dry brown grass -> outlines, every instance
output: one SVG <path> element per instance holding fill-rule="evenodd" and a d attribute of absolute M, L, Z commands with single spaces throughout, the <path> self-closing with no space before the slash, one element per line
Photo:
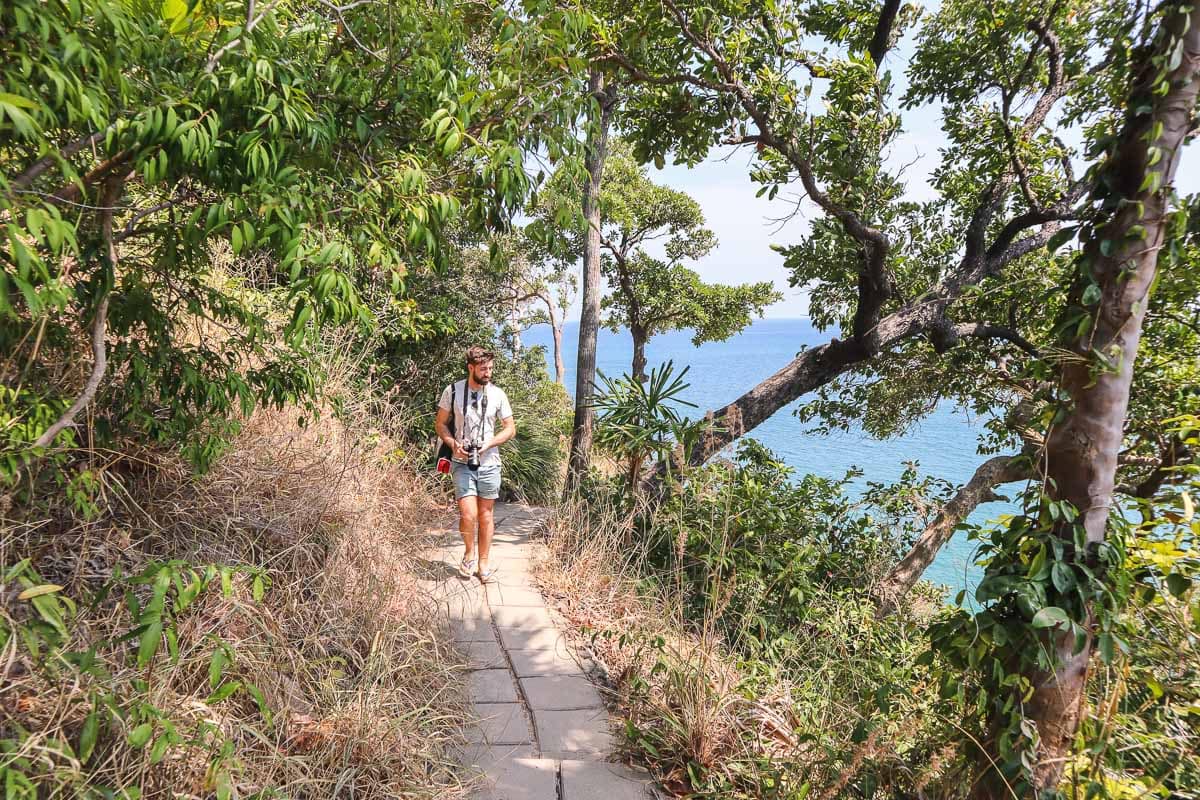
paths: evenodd
<path fill-rule="evenodd" d="M 735 660 L 722 646 L 715 628 L 706 621 L 684 620 L 676 595 L 665 589 L 648 595 L 640 565 L 645 561 L 630 537 L 629 521 L 611 517 L 597 520 L 595 510 L 568 504 L 559 510 L 548 528 L 548 544 L 553 556 L 541 563 L 535 576 L 547 596 L 556 598 L 560 610 L 575 626 L 576 645 L 601 667 L 616 691 L 618 711 L 637 728 L 642 741 L 631 745 L 634 756 L 645 761 L 667 789 L 682 794 L 693 788 L 686 768 L 690 760 L 711 774 L 725 774 L 731 783 L 741 782 L 733 773 L 748 762 L 773 761 L 798 765 L 804 748 L 794 740 L 787 684 L 781 683 L 751 700 L 738 690 L 745 677 L 739 670 Z M 657 586 L 672 586 L 672 576 L 660 576 Z M 655 752 L 644 746 L 649 740 Z"/>
<path fill-rule="evenodd" d="M 296 409 L 257 412 L 210 474 L 195 479 L 177 458 L 147 450 L 91 454 L 99 482 L 98 517 L 83 522 L 62 511 L 38 517 L 21 508 L 3 507 L 0 564 L 4 569 L 27 557 L 45 582 L 63 585 L 61 595 L 84 601 L 117 572 L 128 576 L 165 559 L 262 567 L 271 583 L 258 602 L 245 575 L 237 578 L 228 597 L 214 585 L 177 619 L 179 656 L 173 664 L 164 645 L 147 669 L 133 667 L 137 641 L 111 643 L 135 624 L 117 595 L 91 608 L 81 601 L 66 650 L 84 651 L 94 644 L 102 670 L 81 671 L 61 663 L 40 663 L 16 637 L 0 640 L 0 738 L 21 742 L 14 752 L 0 755 L 0 767 L 21 762 L 42 796 L 85 796 L 93 787 L 140 788 L 143 797 L 213 797 L 226 770 L 237 797 L 278 790 L 280 797 L 455 798 L 465 793 L 454 770 L 452 747 L 463 709 L 459 656 L 437 631 L 414 577 L 406 570 L 443 507 L 387 433 L 399 426 L 379 403 L 343 392 L 348 404 L 340 420 L 328 414 L 302 430 Z M 209 664 L 219 639 L 236 655 L 224 678 L 258 686 L 274 715 L 269 724 L 248 691 L 210 704 Z M 127 740 L 138 706 L 154 715 L 155 737 L 173 728 L 182 738 L 154 764 L 150 747 L 135 748 Z M 105 710 L 97 747 L 85 765 L 74 757 L 86 716 L 105 693 L 113 695 L 119 715 Z M 13 586 L 0 587 L 0 631 L 33 620 L 30 603 L 18 600 Z"/>

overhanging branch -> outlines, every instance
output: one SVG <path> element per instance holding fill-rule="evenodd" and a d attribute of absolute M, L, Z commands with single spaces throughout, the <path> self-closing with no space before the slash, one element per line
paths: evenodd
<path fill-rule="evenodd" d="M 949 326 L 949 332 L 953 338 L 950 342 L 950 346 L 961 337 L 970 337 L 988 339 L 998 339 L 1010 342 L 1035 358 L 1040 358 L 1040 352 L 1036 347 L 1018 332 L 1011 328 L 979 322 L 954 323 Z M 939 347 L 935 341 L 935 348 L 940 352 L 945 352 L 949 347 Z"/>
<path fill-rule="evenodd" d="M 57 153 L 45 156 L 8 182 L 11 190 L 24 190 L 30 188 L 35 180 L 51 168 L 56 163 L 71 157 L 86 148 L 94 146 L 105 139 L 106 131 L 101 131 L 71 142 L 61 148 Z"/>
<path fill-rule="evenodd" d="M 993 490 L 1000 485 L 1030 478 L 1033 474 L 1033 460 L 1029 454 L 993 457 L 979 466 L 971 478 L 942 509 L 931 523 L 927 526 L 909 552 L 875 589 L 879 602 L 879 615 L 884 616 L 891 612 L 922 576 L 936 557 L 941 548 L 951 539 L 958 525 L 970 515 L 980 504 L 997 499 Z"/>

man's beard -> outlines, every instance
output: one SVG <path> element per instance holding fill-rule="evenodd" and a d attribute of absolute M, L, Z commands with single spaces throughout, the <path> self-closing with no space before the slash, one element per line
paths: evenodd
<path fill-rule="evenodd" d="M 488 377 L 483 376 L 476 374 L 472 375 L 474 382 L 480 385 L 487 385 L 490 381 L 490 376 Z"/>

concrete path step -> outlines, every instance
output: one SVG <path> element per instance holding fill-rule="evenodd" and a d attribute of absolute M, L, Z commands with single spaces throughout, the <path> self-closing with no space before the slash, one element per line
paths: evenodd
<path fill-rule="evenodd" d="M 546 554 L 533 537 L 548 511 L 519 505 L 496 504 L 496 529 L 490 562 L 499 569 L 496 582 L 482 587 L 476 579 L 464 579 L 456 572 L 463 550 L 457 531 L 443 532 L 434 546 L 417 561 L 423 583 L 468 663 L 466 681 L 475 717 L 464 732 L 467 743 L 460 761 L 479 787 L 473 797 L 479 800 L 643 800 L 660 796 L 646 773 L 610 761 L 615 742 L 600 691 L 587 679 L 530 576 L 530 563 Z"/>

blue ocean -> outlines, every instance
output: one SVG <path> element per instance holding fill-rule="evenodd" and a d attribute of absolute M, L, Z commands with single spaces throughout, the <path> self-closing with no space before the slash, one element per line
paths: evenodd
<path fill-rule="evenodd" d="M 906 461 L 916 461 L 920 472 L 962 485 L 986 458 L 975 451 L 980 422 L 950 407 L 939 408 L 903 436 L 879 442 L 857 431 L 826 435 L 805 434 L 806 426 L 792 414 L 801 401 L 778 412 L 751 434 L 802 475 L 808 473 L 838 479 L 855 466 L 865 473 L 857 485 L 866 481 L 889 482 L 901 476 Z M 829 334 L 816 331 L 807 319 L 767 319 L 758 321 L 730 340 L 693 346 L 686 330 L 657 336 L 648 343 L 647 354 L 650 367 L 671 360 L 677 367 L 690 366 L 686 379 L 691 385 L 683 397 L 698 406 L 697 413 L 723 406 L 790 361 L 803 345 L 818 345 L 829 339 Z M 973 562 L 973 547 L 961 532 L 940 554 L 924 577 L 949 588 L 951 593 L 966 587 L 969 596 L 981 574 Z M 630 371 L 633 344 L 628 334 L 601 331 L 598 343 L 597 368 L 611 377 Z M 574 392 L 578 324 L 569 321 L 563 330 L 567 391 Z M 545 325 L 533 327 L 523 335 L 524 346 L 545 345 L 548 367 L 553 375 L 550 329 Z M 1013 510 L 1010 504 L 998 502 L 980 506 L 970 520 L 981 523 Z"/>

